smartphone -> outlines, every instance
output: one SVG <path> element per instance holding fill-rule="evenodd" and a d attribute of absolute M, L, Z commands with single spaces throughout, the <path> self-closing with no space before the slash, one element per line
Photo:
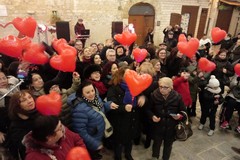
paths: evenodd
<path fill-rule="evenodd" d="M 19 69 L 17 73 L 17 78 L 21 79 L 25 79 L 27 76 L 27 72 L 23 70 Z"/>
<path fill-rule="evenodd" d="M 174 117 L 178 115 L 174 113 L 170 113 L 169 115 Z"/>

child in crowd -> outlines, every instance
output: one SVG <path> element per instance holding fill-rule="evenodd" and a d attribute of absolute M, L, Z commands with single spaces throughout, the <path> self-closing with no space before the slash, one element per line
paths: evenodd
<path fill-rule="evenodd" d="M 202 107 L 201 105 L 201 110 L 202 114 L 201 115 L 200 124 L 198 128 L 200 130 L 202 130 L 206 121 L 207 117 L 209 117 L 210 121 L 210 131 L 208 132 L 208 136 L 212 136 L 214 134 L 215 126 L 216 113 L 219 103 L 220 105 L 223 101 L 223 98 L 221 94 L 221 90 L 219 80 L 213 75 L 212 74 L 208 83 L 203 92 L 204 101 Z"/>
<path fill-rule="evenodd" d="M 192 103 L 192 99 L 191 98 L 189 84 L 188 80 L 190 76 L 189 72 L 188 72 L 187 68 L 181 68 L 179 74 L 179 76 L 175 77 L 173 80 L 173 82 L 174 90 L 178 92 L 182 97 L 184 103 L 187 108 L 191 108 Z"/>

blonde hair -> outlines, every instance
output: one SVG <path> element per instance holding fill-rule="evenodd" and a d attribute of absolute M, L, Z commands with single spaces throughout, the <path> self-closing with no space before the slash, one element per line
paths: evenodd
<path fill-rule="evenodd" d="M 161 86 L 162 85 L 170 88 L 173 89 L 173 82 L 171 78 L 167 77 L 162 77 L 164 78 L 160 78 L 158 82 L 159 86 Z"/>
<path fill-rule="evenodd" d="M 150 76 L 155 76 L 156 74 L 156 72 L 152 64 L 153 63 L 147 62 L 143 62 L 137 70 L 138 73 L 142 72 L 152 75 Z"/>
<path fill-rule="evenodd" d="M 160 63 L 159 59 L 154 59 L 150 60 L 150 62 L 153 66 L 153 67 L 159 62 Z"/>

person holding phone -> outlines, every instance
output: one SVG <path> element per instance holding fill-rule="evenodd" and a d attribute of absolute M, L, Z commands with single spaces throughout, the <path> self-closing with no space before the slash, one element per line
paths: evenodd
<path fill-rule="evenodd" d="M 173 80 L 167 77 L 162 77 L 164 78 L 159 79 L 158 83 L 159 87 L 154 91 L 152 93 L 150 97 L 150 100 L 151 104 L 147 110 L 148 117 L 152 120 L 153 124 L 153 140 L 152 155 L 152 159 L 158 159 L 160 154 L 160 148 L 163 141 L 164 146 L 162 158 L 164 160 L 169 160 L 172 148 L 173 143 L 175 140 L 175 127 L 178 123 L 178 121 L 184 119 L 184 115 L 180 112 L 182 111 L 186 112 L 186 108 L 183 102 L 181 95 L 174 90 L 173 89 Z"/>

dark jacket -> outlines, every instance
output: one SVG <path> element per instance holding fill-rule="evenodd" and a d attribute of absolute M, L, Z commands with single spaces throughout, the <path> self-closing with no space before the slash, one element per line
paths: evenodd
<path fill-rule="evenodd" d="M 173 119 L 169 114 L 173 113 L 176 114 L 181 114 L 180 111 L 186 111 L 186 108 L 181 97 L 176 91 L 172 90 L 167 98 L 168 99 L 164 99 L 158 87 L 151 95 L 151 100 L 150 98 L 151 106 L 147 112 L 149 119 L 150 117 L 151 120 L 154 115 L 161 118 L 160 122 L 152 124 L 154 125 L 154 131 L 153 129 L 154 135 L 160 136 L 164 136 L 171 137 L 171 138 L 175 136 L 175 127 L 178 123 L 178 121 Z"/>
<path fill-rule="evenodd" d="M 75 25 L 74 30 L 76 35 L 81 35 L 81 31 L 84 30 L 85 30 L 85 28 L 84 24 L 79 24 L 78 21 Z"/>
<path fill-rule="evenodd" d="M 229 77 L 233 76 L 234 74 L 234 69 L 230 62 L 226 59 L 223 60 L 217 57 L 216 57 L 213 62 L 216 64 L 216 69 L 212 72 L 213 76 L 214 74 L 218 80 L 219 80 L 220 84 L 225 85 L 229 85 L 230 82 Z M 227 73 L 223 73 L 223 69 L 224 67 L 227 71 Z"/>
<path fill-rule="evenodd" d="M 213 93 L 207 89 L 209 89 L 210 88 L 206 87 L 203 92 L 204 100 L 203 105 L 204 103 L 204 107 L 210 108 L 214 107 L 218 107 L 218 105 L 221 105 L 219 104 L 223 103 L 224 99 L 222 95 L 223 94 L 217 93 Z M 214 104 L 214 101 L 217 99 L 218 99 L 219 103 L 217 104 Z M 218 98 L 215 98 L 216 94 L 217 95 L 221 96 Z"/>
<path fill-rule="evenodd" d="M 119 86 L 121 85 L 115 85 L 117 86 L 112 86 L 108 89 L 107 98 L 108 102 L 109 100 L 119 105 L 118 109 L 112 110 L 107 114 L 110 122 L 112 124 L 113 130 L 113 138 L 115 142 L 122 144 L 126 143 L 132 140 L 137 137 L 140 133 L 140 129 L 139 124 L 140 126 L 139 117 L 139 109 L 137 106 L 133 107 L 132 111 L 128 113 L 125 109 L 125 105 L 123 102 L 124 97 L 125 93 L 123 89 Z"/>
<path fill-rule="evenodd" d="M 50 146 L 52 145 L 47 145 L 46 143 L 35 140 L 32 136 L 32 134 L 31 132 L 27 134 L 24 138 L 23 143 L 26 147 L 26 155 L 27 153 L 25 160 L 52 160 L 47 154 L 47 153 L 50 154 L 55 157 L 59 160 L 64 160 L 69 151 L 74 147 L 79 146 L 85 148 L 86 148 L 85 144 L 83 142 L 82 138 L 79 137 L 79 135 L 73 132 L 66 128 L 65 127 L 65 132 L 64 136 L 60 139 L 58 145 Z"/>
<path fill-rule="evenodd" d="M 32 114 L 29 119 L 24 120 L 19 118 L 15 120 L 11 121 L 11 122 L 8 134 L 7 135 L 7 144 L 11 154 L 14 158 L 18 159 L 18 153 L 20 154 L 21 158 L 23 158 L 24 160 L 26 148 L 25 147 L 22 143 L 23 138 L 28 132 L 32 130 L 33 122 L 35 117 L 38 115 L 37 112 L 36 112 Z"/>
<path fill-rule="evenodd" d="M 230 50 L 230 54 L 232 55 L 230 55 L 232 62 L 234 62 L 240 59 L 240 46 L 236 47 L 235 48 L 235 44 L 228 50 Z"/>

